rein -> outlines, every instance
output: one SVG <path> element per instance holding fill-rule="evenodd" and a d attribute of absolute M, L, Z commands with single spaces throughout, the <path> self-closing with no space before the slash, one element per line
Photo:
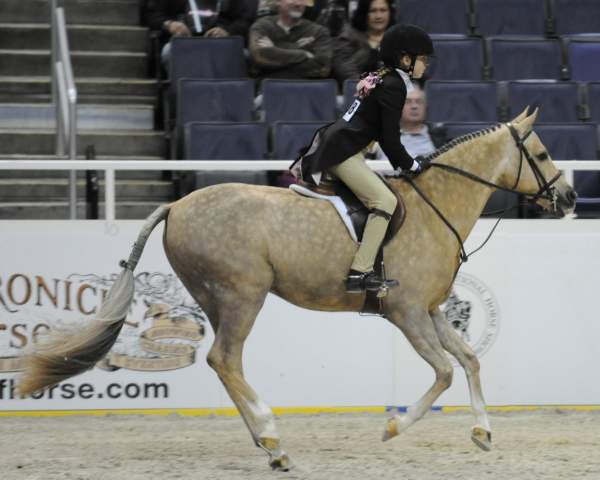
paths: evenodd
<path fill-rule="evenodd" d="M 464 177 L 477 183 L 508 192 L 522 195 L 527 198 L 530 202 L 534 202 L 541 198 L 549 200 L 556 211 L 557 194 L 553 184 L 563 175 L 560 171 L 548 182 L 523 143 L 533 131 L 528 132 L 523 138 L 519 137 L 518 133 L 511 123 L 506 123 L 508 128 L 519 150 L 519 166 L 515 183 L 511 189 L 489 181 L 472 173 L 453 166 L 431 162 L 429 165 Z M 480 250 L 489 240 L 506 213 L 510 208 L 505 209 L 484 241 L 478 248 L 467 254 L 464 247 L 464 243 L 458 232 L 443 214 L 417 185 L 408 172 L 400 174 L 431 208 L 455 236 L 460 247 L 460 260 L 455 273 L 454 278 L 462 264 L 468 261 L 469 257 Z M 521 177 L 524 156 L 530 166 L 538 184 L 539 190 L 534 194 L 521 192 L 516 189 Z"/>

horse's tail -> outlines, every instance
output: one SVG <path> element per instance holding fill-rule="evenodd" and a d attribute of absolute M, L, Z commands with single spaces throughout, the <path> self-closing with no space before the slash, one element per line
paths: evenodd
<path fill-rule="evenodd" d="M 27 357 L 25 370 L 20 380 L 18 388 L 21 395 L 30 395 L 94 367 L 97 362 L 109 352 L 116 340 L 124 323 L 134 296 L 135 284 L 133 272 L 139 260 L 145 245 L 152 231 L 159 223 L 167 218 L 170 208 L 168 204 L 156 209 L 147 219 L 133 247 L 128 260 L 120 263 L 123 269 L 109 291 L 95 319 L 85 325 L 83 329 L 70 336 L 60 331 L 55 331 Z"/>

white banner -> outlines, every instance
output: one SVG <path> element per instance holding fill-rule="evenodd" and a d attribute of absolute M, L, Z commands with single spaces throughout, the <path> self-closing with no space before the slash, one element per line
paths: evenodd
<path fill-rule="evenodd" d="M 141 227 L 142 221 L 101 222 L 97 221 L 1 221 L 0 232 L 0 410 L 172 408 L 206 408 L 232 406 L 223 388 L 204 360 L 212 342 L 211 326 L 171 271 L 162 248 L 162 226 L 153 233 L 136 271 L 136 293 L 134 306 L 116 345 L 98 367 L 43 393 L 39 398 L 19 399 L 13 390 L 24 351 L 53 326 L 74 325 L 92 317 L 119 269 L 118 260 L 127 257 Z M 443 306 L 448 320 L 475 349 L 482 360 L 482 382 L 489 405 L 524 404 L 600 404 L 600 383 L 588 372 L 599 361 L 600 326 L 595 302 L 600 278 L 600 221 L 504 221 L 486 247 L 463 266 L 449 301 Z M 433 372 L 413 350 L 399 332 L 384 319 L 345 313 L 336 314 L 301 310 L 274 296 L 269 296 L 245 348 L 245 372 L 249 382 L 266 402 L 274 406 L 305 406 L 404 405 L 413 403 L 432 384 Z M 468 405 L 468 392 L 463 373 L 457 369 L 453 387 L 440 398 L 438 405 Z M 481 242 L 493 223 L 480 220 L 468 244 L 472 248 Z"/>

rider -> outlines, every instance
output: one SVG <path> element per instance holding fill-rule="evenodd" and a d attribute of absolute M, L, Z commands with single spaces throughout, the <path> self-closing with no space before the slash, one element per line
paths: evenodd
<path fill-rule="evenodd" d="M 319 184 L 323 172 L 328 172 L 346 184 L 370 211 L 361 242 L 346 280 L 346 290 L 350 293 L 360 293 L 366 290 L 378 290 L 386 281 L 373 271 L 376 255 L 385 236 L 389 221 L 397 205 L 396 196 L 390 191 L 381 178 L 367 166 L 361 151 L 373 141 L 378 141 L 393 167 L 398 170 L 408 170 L 418 175 L 426 166 L 422 158 L 412 158 L 400 142 L 400 120 L 407 93 L 413 88 L 410 80 L 421 78 L 428 64 L 428 56 L 433 55 L 433 44 L 428 34 L 418 27 L 410 25 L 395 25 L 386 31 L 380 44 L 380 57 L 384 67 L 378 71 L 365 74 L 357 87 L 357 98 L 342 118 L 318 132 L 302 158 L 302 179 Z"/>

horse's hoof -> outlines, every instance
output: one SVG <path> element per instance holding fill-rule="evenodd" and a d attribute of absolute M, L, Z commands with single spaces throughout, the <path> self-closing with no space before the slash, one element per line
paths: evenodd
<path fill-rule="evenodd" d="M 292 467 L 291 462 L 287 454 L 283 453 L 283 454 L 277 457 L 270 457 L 269 464 L 273 471 L 278 471 L 285 472 L 289 471 Z"/>
<path fill-rule="evenodd" d="M 388 421 L 382 437 L 382 441 L 385 442 L 398 435 L 398 428 L 397 424 L 396 417 L 391 417 Z"/>
<path fill-rule="evenodd" d="M 491 451 L 492 447 L 491 432 L 488 431 L 481 427 L 473 427 L 471 438 L 474 443 L 484 451 Z"/>

